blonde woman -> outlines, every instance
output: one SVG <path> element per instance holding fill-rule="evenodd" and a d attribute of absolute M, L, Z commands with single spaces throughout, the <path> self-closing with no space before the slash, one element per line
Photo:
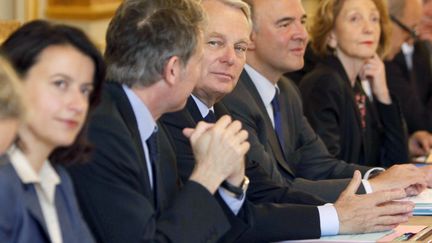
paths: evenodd
<path fill-rule="evenodd" d="M 322 57 L 322 61 L 301 81 L 300 88 L 303 98 L 305 114 L 313 127 L 323 140 L 330 152 L 336 157 L 345 161 L 370 166 L 390 166 L 394 163 L 408 162 L 408 150 L 407 139 L 399 106 L 389 92 L 382 58 L 389 49 L 390 23 L 385 2 L 381 0 L 321 0 L 310 32 L 312 47 L 317 54 Z"/>
<path fill-rule="evenodd" d="M 4 58 L 0 56 L 0 135 L 1 133 L 0 142 L 0 155 L 4 154 L 4 153 L 11 144 L 15 137 L 19 124 L 24 112 L 24 107 L 22 102 L 21 91 L 21 87 L 17 77 L 14 71 L 8 62 Z"/>

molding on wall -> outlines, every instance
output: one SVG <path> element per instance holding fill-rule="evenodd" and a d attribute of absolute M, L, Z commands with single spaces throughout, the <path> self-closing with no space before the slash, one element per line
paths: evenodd
<path fill-rule="evenodd" d="M 46 15 L 48 18 L 57 19 L 83 20 L 94 20 L 111 18 L 114 15 L 115 11 L 120 4 L 120 2 L 112 2 L 108 3 L 93 4 L 86 6 L 50 6 L 48 5 L 46 9 Z"/>

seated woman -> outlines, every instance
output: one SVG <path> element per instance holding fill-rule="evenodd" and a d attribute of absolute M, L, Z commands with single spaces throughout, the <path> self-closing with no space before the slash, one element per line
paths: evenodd
<path fill-rule="evenodd" d="M 385 166 L 408 161 L 408 150 L 407 139 L 399 106 L 390 94 L 387 85 L 384 65 L 381 59 L 389 49 L 390 33 L 390 23 L 385 4 L 383 0 L 321 0 L 310 32 L 312 47 L 317 54 L 322 57 L 321 62 L 300 82 L 300 88 L 303 98 L 305 114 L 332 154 L 338 158 L 348 162 L 371 166 Z"/>
<path fill-rule="evenodd" d="M 4 154 L 15 138 L 19 123 L 24 113 L 24 109 L 21 94 L 21 87 L 17 77 L 14 71 L 6 60 L 2 57 L 0 57 L 0 135 L 0 156 Z"/>
<path fill-rule="evenodd" d="M 18 130 L 18 140 L 8 152 L 9 161 L 0 167 L 0 242 L 45 242 L 64 243 L 93 242 L 93 238 L 81 216 L 74 194 L 74 190 L 70 179 L 60 164 L 68 164 L 84 161 L 83 156 L 88 155 L 89 148 L 85 141 L 85 127 L 88 110 L 95 102 L 99 95 L 105 72 L 105 67 L 101 55 L 86 36 L 78 29 L 61 25 L 53 25 L 44 21 L 34 21 L 24 25 L 11 35 L 0 48 L 9 59 L 22 79 L 27 118 Z"/>

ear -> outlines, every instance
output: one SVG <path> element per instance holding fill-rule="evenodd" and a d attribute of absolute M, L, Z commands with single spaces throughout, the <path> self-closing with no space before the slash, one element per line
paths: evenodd
<path fill-rule="evenodd" d="M 327 38 L 327 45 L 332 48 L 335 49 L 336 49 L 337 45 L 337 39 L 335 34 L 333 30 L 329 33 L 329 34 Z"/>
<path fill-rule="evenodd" d="M 248 46 L 248 50 L 255 50 L 256 46 L 255 45 L 256 35 L 257 35 L 255 30 L 253 28 L 250 35 L 250 42 Z"/>
<path fill-rule="evenodd" d="M 172 56 L 166 63 L 164 69 L 163 76 L 163 80 L 170 86 L 174 85 L 179 79 L 180 74 L 181 70 L 181 64 L 178 56 Z"/>

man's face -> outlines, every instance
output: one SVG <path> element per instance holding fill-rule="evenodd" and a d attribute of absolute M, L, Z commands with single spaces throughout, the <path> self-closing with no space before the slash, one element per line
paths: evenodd
<path fill-rule="evenodd" d="M 286 72 L 294 71 L 302 68 L 304 64 L 303 58 L 308 36 L 304 25 L 306 20 L 306 16 L 300 0 L 254 0 L 255 26 L 252 36 L 252 42 L 251 49 L 254 52 L 250 54 L 254 57 L 249 63 L 261 73 L 268 78 L 281 75 Z"/>
<path fill-rule="evenodd" d="M 204 32 L 204 51 L 202 65 L 202 76 L 193 92 L 197 96 L 210 107 L 224 96 L 232 91 L 237 83 L 239 76 L 246 61 L 246 53 L 248 46 L 251 28 L 244 13 L 239 9 L 225 4 L 219 1 L 209 0 L 204 0 L 203 5 L 204 9 L 208 16 L 208 22 Z"/>
<path fill-rule="evenodd" d="M 412 29 L 416 29 L 420 22 L 422 15 L 422 5 L 421 0 L 406 0 L 405 7 L 402 17 L 399 17 L 399 19 L 403 24 Z M 390 58 L 400 51 L 401 45 L 405 42 L 409 43 L 413 41 L 410 37 L 409 33 L 402 29 L 393 22 L 392 37 L 392 49 L 390 54 Z"/>

